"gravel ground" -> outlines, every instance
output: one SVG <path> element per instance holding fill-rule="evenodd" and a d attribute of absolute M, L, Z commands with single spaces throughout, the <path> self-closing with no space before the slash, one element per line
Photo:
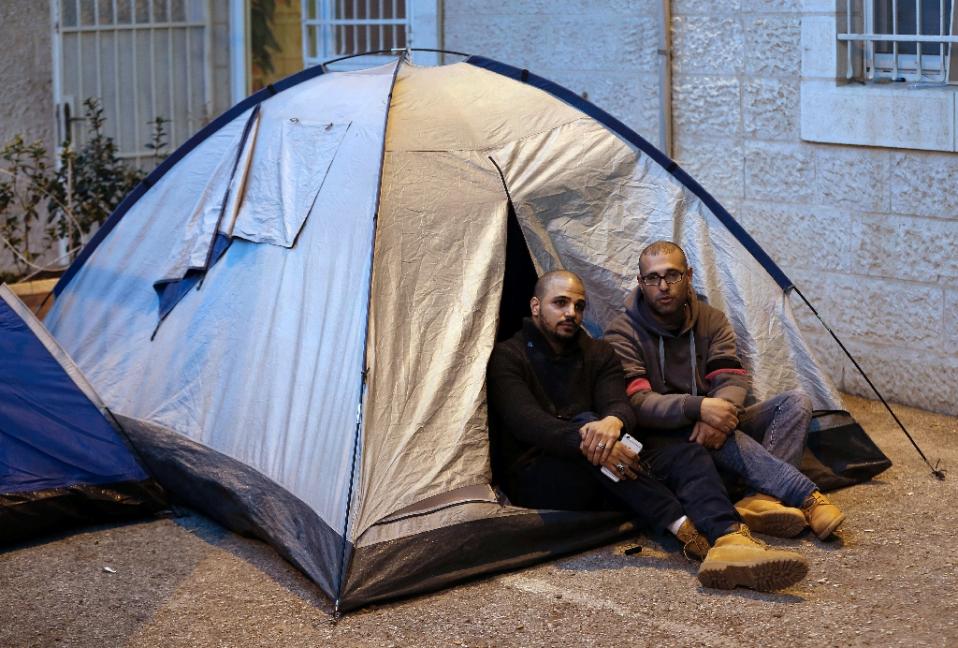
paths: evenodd
<path fill-rule="evenodd" d="M 871 483 L 839 491 L 832 498 L 849 514 L 840 538 L 826 544 L 807 534 L 796 540 L 770 540 L 771 544 L 796 548 L 812 562 L 809 577 L 791 589 L 774 594 L 704 590 L 674 542 L 662 546 L 646 536 L 513 573 L 489 577 L 430 595 L 364 608 L 333 622 L 330 602 L 304 577 L 262 543 L 236 536 L 197 514 L 122 526 L 101 527 L 0 553 L 0 646 L 198 646 L 713 646 L 958 646 L 958 560 L 951 544 L 958 522 L 955 510 L 958 472 L 943 482 L 936 481 L 878 402 L 848 397 L 847 406 L 896 465 Z M 958 465 L 958 419 L 896 406 L 900 417 L 932 459 L 942 458 L 945 467 Z M 644 550 L 630 557 L 623 552 L 638 542 Z"/>

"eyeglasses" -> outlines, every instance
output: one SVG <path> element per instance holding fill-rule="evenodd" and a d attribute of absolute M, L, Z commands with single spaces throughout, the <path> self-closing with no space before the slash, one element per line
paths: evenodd
<path fill-rule="evenodd" d="M 682 280 L 686 273 L 675 270 L 668 270 L 664 276 L 654 273 L 639 277 L 642 284 L 648 287 L 658 287 L 663 279 L 667 285 L 672 285 Z"/>

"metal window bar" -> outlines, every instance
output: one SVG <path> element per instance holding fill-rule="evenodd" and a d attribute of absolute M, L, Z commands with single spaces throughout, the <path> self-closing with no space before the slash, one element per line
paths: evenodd
<path fill-rule="evenodd" d="M 308 67 L 330 59 L 373 50 L 391 49 L 405 46 L 410 25 L 404 0 L 302 0 L 302 23 L 304 64 Z M 348 65 L 357 66 L 368 65 L 373 58 L 384 58 L 371 56 Z"/>
<path fill-rule="evenodd" d="M 150 119 L 159 116 L 170 121 L 167 127 L 168 151 L 183 143 L 207 117 L 212 101 L 211 0 L 186 0 L 183 12 L 174 12 L 171 0 L 93 0 L 57 0 L 55 4 L 56 26 L 56 69 L 55 98 L 58 105 L 66 101 L 71 104 L 67 114 L 76 115 L 75 122 L 82 122 L 82 101 L 95 93 L 106 113 L 106 133 L 115 139 L 119 156 L 140 162 L 153 156 L 154 152 L 146 148 L 146 133 L 152 132 Z M 79 145 L 86 139 L 85 129 L 66 126 L 71 132 L 71 139 Z M 164 60 L 156 60 L 166 46 Z M 152 115 L 141 114 L 151 106 Z"/>
<path fill-rule="evenodd" d="M 958 28 L 954 1 L 951 7 L 951 16 L 946 18 L 946 0 L 937 0 L 938 34 L 924 34 L 922 27 L 928 0 L 914 0 L 915 23 L 913 32 L 902 33 L 899 24 L 899 0 L 890 0 L 891 17 L 891 33 L 876 33 L 877 25 L 874 0 L 846 0 L 845 32 L 837 35 L 838 40 L 846 44 L 847 69 L 846 78 L 854 79 L 855 57 L 851 44 L 860 44 L 862 51 L 864 74 L 866 80 L 886 79 L 922 82 L 958 84 L 958 70 L 951 65 L 951 60 L 958 52 L 952 45 L 958 42 Z M 864 23 L 862 32 L 856 32 L 853 23 L 854 9 L 864 8 Z M 891 43 L 891 54 L 883 54 L 877 51 L 876 44 Z M 914 44 L 915 54 L 902 54 L 901 44 Z M 938 44 L 938 54 L 928 54 L 924 44 Z"/>
<path fill-rule="evenodd" d="M 915 0 L 915 34 L 921 34 L 921 0 Z M 921 41 L 918 41 L 915 45 L 915 63 L 918 67 L 918 78 L 922 78 L 921 53 Z M 938 4 L 941 5 L 941 0 L 938 0 Z"/>

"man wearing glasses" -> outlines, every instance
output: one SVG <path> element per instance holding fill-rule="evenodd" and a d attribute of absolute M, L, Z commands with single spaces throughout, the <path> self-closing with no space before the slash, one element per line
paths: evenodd
<path fill-rule="evenodd" d="M 656 241 L 644 249 L 639 258 L 638 286 L 626 303 L 626 312 L 614 319 L 603 338 L 614 347 L 622 362 L 630 401 L 647 447 L 695 442 L 711 450 L 716 465 L 742 477 L 753 493 L 734 505 L 751 530 L 779 537 L 794 537 L 809 526 L 821 540 L 830 536 L 846 518 L 797 468 L 803 453 L 812 406 L 807 396 L 799 391 L 786 392 L 762 402 L 744 408 L 750 385 L 748 374 L 737 356 L 735 335 L 724 313 L 699 300 L 692 287 L 693 272 L 681 247 L 669 241 Z"/>
<path fill-rule="evenodd" d="M 552 271 L 540 277 L 530 302 L 531 315 L 513 337 L 496 345 L 490 358 L 487 379 L 493 473 L 513 503 L 520 506 L 549 509 L 593 510 L 613 507 L 630 511 L 643 524 L 660 532 L 669 529 L 685 546 L 686 555 L 703 561 L 697 576 L 705 586 L 728 589 L 740 586 L 766 591 L 788 587 L 806 576 L 808 563 L 797 553 L 772 549 L 753 539 L 728 499 L 714 463 L 704 447 L 689 443 L 636 451 L 626 433 L 633 431 L 634 413 L 626 396 L 621 365 L 613 349 L 604 341 L 591 339 L 581 327 L 587 299 L 582 279 L 568 271 Z"/>

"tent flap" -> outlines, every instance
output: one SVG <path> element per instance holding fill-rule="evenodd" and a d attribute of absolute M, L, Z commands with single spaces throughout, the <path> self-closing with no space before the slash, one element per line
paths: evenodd
<path fill-rule="evenodd" d="M 333 159 L 348 128 L 350 123 L 315 123 L 292 117 L 282 123 L 278 136 L 271 139 L 262 138 L 258 141 L 247 176 L 239 210 L 231 234 L 249 241 L 291 247 L 320 192 Z"/>

